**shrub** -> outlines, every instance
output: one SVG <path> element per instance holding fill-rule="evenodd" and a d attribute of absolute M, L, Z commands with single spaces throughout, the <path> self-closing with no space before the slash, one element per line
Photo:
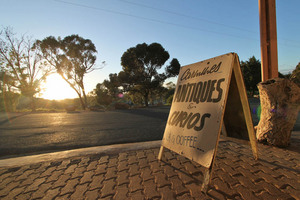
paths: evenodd
<path fill-rule="evenodd" d="M 166 104 L 169 105 L 171 105 L 173 100 L 173 95 L 171 95 L 171 97 L 170 95 L 166 101 Z"/>
<path fill-rule="evenodd" d="M 67 105 L 65 108 L 67 112 L 74 112 L 76 109 L 77 108 L 73 105 Z"/>
<path fill-rule="evenodd" d="M 128 104 L 124 103 L 115 103 L 115 109 L 129 109 L 130 107 Z"/>

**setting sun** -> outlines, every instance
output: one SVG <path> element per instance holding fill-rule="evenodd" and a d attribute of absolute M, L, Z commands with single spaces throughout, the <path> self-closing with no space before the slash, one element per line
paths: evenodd
<path fill-rule="evenodd" d="M 45 99 L 56 100 L 60 100 L 68 98 L 76 98 L 77 96 L 76 92 L 57 74 L 52 74 L 48 76 L 46 81 L 43 87 L 46 89 L 42 92 L 42 96 L 41 97 Z"/>

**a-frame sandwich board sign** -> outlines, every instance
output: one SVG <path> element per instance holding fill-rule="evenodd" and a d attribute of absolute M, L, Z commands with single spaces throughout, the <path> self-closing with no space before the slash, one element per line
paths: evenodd
<path fill-rule="evenodd" d="M 235 130 L 233 136 L 243 138 L 244 135 L 248 136 L 254 157 L 258 159 L 258 153 L 252 119 L 244 83 L 237 54 L 233 53 L 227 54 L 182 67 L 179 73 L 175 92 L 167 123 L 158 157 L 160 161 L 165 147 L 198 163 L 206 168 L 202 187 L 202 191 L 206 192 L 213 170 L 213 164 L 216 154 L 220 136 L 222 130 L 226 129 L 229 136 L 231 132 Z"/>

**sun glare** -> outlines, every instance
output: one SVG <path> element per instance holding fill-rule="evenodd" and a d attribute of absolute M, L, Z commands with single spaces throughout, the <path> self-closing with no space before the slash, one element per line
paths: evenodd
<path fill-rule="evenodd" d="M 76 98 L 77 96 L 76 92 L 57 74 L 52 74 L 48 76 L 44 86 L 45 89 L 41 97 L 45 99 L 56 100 L 61 100 L 69 98 Z"/>

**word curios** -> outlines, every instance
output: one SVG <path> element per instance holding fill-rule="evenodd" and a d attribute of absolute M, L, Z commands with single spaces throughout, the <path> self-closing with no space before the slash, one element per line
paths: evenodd
<path fill-rule="evenodd" d="M 188 113 L 184 111 L 175 111 L 171 113 L 169 118 L 167 124 L 171 126 L 178 126 L 182 128 L 193 129 L 196 131 L 201 131 L 203 128 L 204 127 L 206 118 L 210 118 L 211 114 L 207 113 L 206 113 L 201 116 L 200 113 L 192 113 L 194 112 Z"/>

